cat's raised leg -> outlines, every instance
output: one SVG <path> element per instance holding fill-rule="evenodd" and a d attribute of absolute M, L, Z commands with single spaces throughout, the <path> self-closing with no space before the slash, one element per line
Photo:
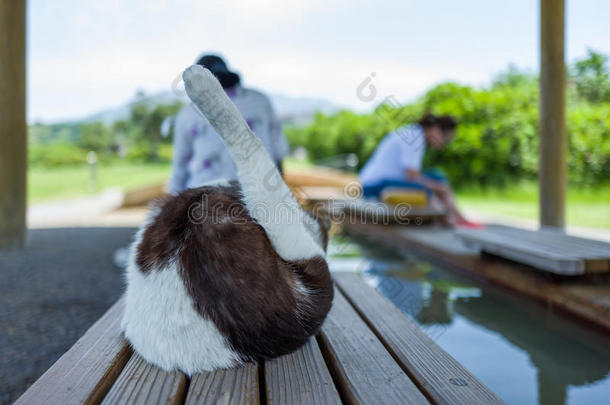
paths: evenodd
<path fill-rule="evenodd" d="M 319 229 L 316 221 L 303 211 L 283 180 L 281 175 L 259 139 L 252 132 L 211 72 L 198 64 L 187 68 L 183 75 L 187 94 L 225 141 L 233 157 L 238 169 L 238 175 L 248 212 L 264 229 L 276 251 L 282 258 L 289 261 L 307 259 L 318 256 L 324 256 L 324 250 L 307 229 Z"/>

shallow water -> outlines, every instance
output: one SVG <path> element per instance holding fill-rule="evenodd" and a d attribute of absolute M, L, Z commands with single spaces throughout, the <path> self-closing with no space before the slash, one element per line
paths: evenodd
<path fill-rule="evenodd" d="M 412 256 L 399 255 L 376 244 L 343 237 L 331 239 L 329 250 L 331 271 L 361 271 L 369 284 L 377 288 L 408 316 L 415 320 L 430 337 L 506 402 L 512 404 L 610 404 L 610 337 L 591 330 L 530 300 L 483 283 L 460 276 Z"/>

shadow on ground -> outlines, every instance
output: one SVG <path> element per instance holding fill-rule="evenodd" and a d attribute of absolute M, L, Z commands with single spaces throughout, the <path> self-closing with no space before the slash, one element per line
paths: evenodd
<path fill-rule="evenodd" d="M 113 264 L 113 253 L 118 248 L 128 246 L 135 232 L 136 228 L 58 228 L 29 230 L 26 248 L 19 251 L 0 253 L 0 357 L 0 380 L 2 384 L 0 391 L 0 404 L 11 403 L 33 382 L 49 368 L 120 296 L 124 287 L 122 271 Z"/>

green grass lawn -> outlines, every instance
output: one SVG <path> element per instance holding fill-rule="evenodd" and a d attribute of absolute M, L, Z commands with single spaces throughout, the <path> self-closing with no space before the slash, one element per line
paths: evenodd
<path fill-rule="evenodd" d="M 170 172 L 170 164 L 119 163 L 111 165 L 101 165 L 98 169 L 98 186 L 96 190 L 90 190 L 90 175 L 88 166 L 49 168 L 31 167 L 28 173 L 28 199 L 30 203 L 81 196 L 96 193 L 107 188 L 128 188 L 144 186 L 166 181 Z M 538 218 L 538 208 L 537 185 L 532 182 L 526 182 L 503 189 L 484 190 L 475 188 L 460 190 L 458 194 L 458 202 L 461 207 L 487 214 L 535 220 Z M 593 189 L 585 189 L 569 188 L 568 195 L 567 220 L 570 226 L 610 229 L 610 184 Z M 311 163 L 287 159 L 285 168 L 296 170 L 301 169 L 305 170 Z"/>
<path fill-rule="evenodd" d="M 96 190 L 90 190 L 90 169 L 86 166 L 77 166 L 46 168 L 40 167 L 31 167 L 28 171 L 28 202 L 33 203 L 68 198 L 97 193 L 104 189 L 111 188 L 120 188 L 125 189 L 144 186 L 166 181 L 170 173 L 170 163 L 161 164 L 143 163 L 125 163 L 101 165 L 97 168 L 98 178 Z M 312 165 L 311 163 L 287 158 L 284 167 L 290 170 L 304 170 Z"/>
<path fill-rule="evenodd" d="M 525 182 L 505 189 L 493 189 L 489 190 L 473 189 L 460 190 L 457 194 L 458 203 L 461 207 L 487 214 L 536 220 L 539 213 L 537 184 L 533 182 Z M 610 229 L 610 184 L 598 187 L 585 189 L 572 187 L 568 189 L 567 214 L 567 221 L 569 226 Z"/>
<path fill-rule="evenodd" d="M 149 185 L 168 180 L 170 170 L 170 165 L 166 163 L 162 164 L 130 163 L 118 163 L 110 165 L 100 165 L 97 169 L 97 187 L 94 191 L 90 189 L 90 172 L 88 166 L 81 166 L 50 168 L 33 167 L 28 170 L 28 202 L 33 203 L 50 200 L 67 198 L 96 193 L 107 188 L 128 188 Z"/>
<path fill-rule="evenodd" d="M 299 160 L 294 158 L 290 156 L 289 156 L 284 159 L 283 164 L 283 169 L 286 170 L 290 170 L 297 171 L 301 170 L 304 171 L 313 166 L 313 164 L 308 160 Z"/>

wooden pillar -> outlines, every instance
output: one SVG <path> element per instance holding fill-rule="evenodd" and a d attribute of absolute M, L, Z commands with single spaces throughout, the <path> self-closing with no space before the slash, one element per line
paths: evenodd
<path fill-rule="evenodd" d="M 15 248 L 23 246 L 26 230 L 26 150 L 27 138 L 26 129 L 26 76 L 26 57 L 25 53 L 26 39 L 26 5 L 24 0 L 0 0 L 0 249 Z"/>
<path fill-rule="evenodd" d="M 539 162 L 540 226 L 565 227 L 565 205 L 567 181 L 567 163 L 566 159 L 567 145 L 565 126 L 565 98 L 566 74 L 564 56 L 564 19 L 565 5 L 564 0 L 540 0 L 540 118 L 539 122 L 540 140 L 539 152 L 540 156 Z"/>

